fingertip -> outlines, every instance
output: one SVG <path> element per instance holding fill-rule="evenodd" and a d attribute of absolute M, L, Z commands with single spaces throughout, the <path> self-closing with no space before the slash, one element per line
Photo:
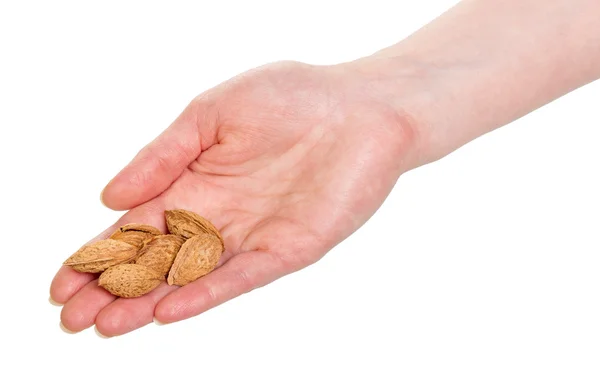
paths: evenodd
<path fill-rule="evenodd" d="M 130 209 L 137 205 L 138 201 L 136 201 L 134 196 L 131 196 L 130 192 L 126 189 L 122 188 L 120 183 L 118 182 L 119 176 L 117 176 L 106 185 L 102 191 L 100 199 L 102 204 L 106 207 L 115 211 L 122 211 Z"/>
<path fill-rule="evenodd" d="M 178 321 L 177 316 L 180 312 L 181 308 L 179 304 L 181 302 L 179 298 L 177 298 L 178 292 L 181 288 L 177 286 L 170 286 L 171 292 L 158 301 L 154 309 L 153 320 L 157 325 L 164 325 L 172 323 Z"/>
<path fill-rule="evenodd" d="M 169 301 L 170 297 L 166 297 L 165 299 L 159 302 L 155 309 L 154 316 L 154 321 L 159 325 L 164 325 L 172 323 L 181 320 L 176 318 L 180 309 L 175 305 Z"/>
<path fill-rule="evenodd" d="M 132 162 L 108 183 L 102 191 L 101 198 L 103 205 L 115 211 L 122 211 L 129 210 L 150 201 L 164 191 L 171 183 L 173 179 L 167 179 L 164 173 L 157 172 L 157 167 L 153 166 L 154 161 L 149 161 L 141 160 Z"/>
<path fill-rule="evenodd" d="M 64 332 L 68 334 L 73 334 L 78 333 L 73 331 L 72 331 L 66 328 L 62 321 L 59 324 L 60 329 Z"/>
<path fill-rule="evenodd" d="M 110 208 L 108 204 L 106 202 L 104 197 L 106 189 L 107 189 L 108 185 L 108 183 L 102 190 L 100 194 L 100 200 L 101 204 L 108 208 Z M 110 185 L 110 182 L 109 183 Z"/>
<path fill-rule="evenodd" d="M 101 332 L 100 331 L 97 326 L 94 329 L 95 332 L 97 336 L 103 339 L 108 339 L 112 337 L 113 336 L 108 336 L 104 334 Z"/>
<path fill-rule="evenodd" d="M 51 282 L 50 289 L 50 294 L 49 301 L 59 304 L 64 304 L 68 300 L 67 295 L 68 293 L 64 290 L 61 273 L 64 272 L 61 267 L 54 277 Z"/>
<path fill-rule="evenodd" d="M 85 285 L 95 278 L 95 274 L 80 273 L 68 267 L 62 266 L 52 280 L 50 288 L 50 299 L 56 303 L 62 305 L 69 301 L 69 299 Z"/>
<path fill-rule="evenodd" d="M 168 323 L 160 321 L 160 320 L 155 317 L 154 316 L 153 321 L 156 325 L 161 326 L 168 324 Z"/>
<path fill-rule="evenodd" d="M 68 305 L 62 308 L 61 315 L 61 326 L 69 333 L 77 333 L 88 327 L 85 323 L 86 318 L 84 314 L 80 311 L 69 309 Z"/>
<path fill-rule="evenodd" d="M 100 312 L 96 318 L 95 324 L 95 328 L 96 332 L 106 337 L 111 337 L 119 335 L 123 328 L 123 315 L 120 311 L 115 309 L 105 308 Z"/>

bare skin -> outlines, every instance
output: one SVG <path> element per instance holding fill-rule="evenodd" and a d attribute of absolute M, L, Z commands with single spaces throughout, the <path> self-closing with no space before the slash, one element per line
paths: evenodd
<path fill-rule="evenodd" d="M 65 304 L 62 315 L 63 326 L 75 332 L 95 324 L 101 332 L 108 335 L 119 334 L 151 321 L 154 315 L 160 322 L 171 322 L 190 317 L 236 296 L 311 264 L 364 223 L 382 203 L 405 167 L 414 135 L 395 111 L 359 94 L 351 94 L 335 86 L 341 84 L 323 68 L 285 62 L 263 67 L 239 77 L 195 99 L 166 132 L 139 154 L 129 166 L 109 184 L 103 195 L 104 202 L 111 208 L 130 209 L 116 225 L 132 222 L 151 223 L 164 230 L 163 210 L 173 208 L 185 208 L 206 216 L 222 231 L 226 246 L 221 267 L 203 279 L 183 288 L 163 286 L 146 296 L 133 300 L 117 300 L 97 286 L 90 276 L 62 267 L 52 286 L 52 296 L 55 301 Z"/>
<path fill-rule="evenodd" d="M 292 62 L 269 64 L 234 78 L 196 97 L 177 119 L 108 184 L 103 193 L 103 201 L 109 208 L 127 211 L 119 221 L 95 238 L 102 238 L 124 223 L 145 222 L 165 230 L 164 209 L 186 208 L 209 218 L 223 233 L 226 249 L 218 270 L 182 288 L 164 285 L 137 299 L 118 299 L 98 287 L 93 276 L 61 267 L 51 285 L 51 298 L 64 305 L 61 316 L 62 324 L 71 331 L 80 331 L 95 324 L 100 332 L 108 336 L 124 334 L 152 322 L 153 318 L 166 323 L 190 318 L 224 302 L 312 264 L 363 225 L 381 205 L 403 173 L 440 158 L 469 141 L 600 77 L 600 24 L 593 15 L 600 13 L 600 3 L 589 0 L 578 0 L 579 11 L 563 12 L 574 4 L 572 0 L 528 1 L 468 0 L 401 43 L 357 61 L 331 66 L 314 66 Z M 563 52 L 542 60 L 531 48 L 532 44 L 520 35 L 532 35 L 541 53 L 561 38 Z M 490 45 L 503 46 L 510 56 L 500 57 Z M 567 32 L 552 33 L 561 24 L 576 25 Z M 468 34 L 467 25 L 479 25 L 477 36 Z M 536 11 L 542 7 L 555 11 L 544 17 Z M 511 32 L 497 26 L 509 24 Z"/>

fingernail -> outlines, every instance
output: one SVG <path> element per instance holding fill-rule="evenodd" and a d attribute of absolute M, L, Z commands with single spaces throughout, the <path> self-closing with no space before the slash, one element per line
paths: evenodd
<path fill-rule="evenodd" d="M 168 323 L 164 323 L 160 321 L 156 318 L 153 318 L 154 323 L 159 326 L 162 326 L 167 324 Z"/>
<path fill-rule="evenodd" d="M 61 304 L 53 300 L 52 297 L 49 297 L 48 299 L 49 303 L 55 306 L 61 306 L 64 304 Z"/>
<path fill-rule="evenodd" d="M 60 326 L 59 324 L 61 330 L 66 333 L 71 334 L 75 334 L 76 332 L 70 330 L 65 327 L 62 322 L 60 322 Z"/>
<path fill-rule="evenodd" d="M 103 205 L 107 207 L 107 206 L 104 200 L 104 193 L 106 189 L 106 185 L 101 192 L 100 195 L 100 200 L 102 204 Z"/>
<path fill-rule="evenodd" d="M 101 337 L 99 338 L 108 339 L 112 337 L 110 336 L 106 336 L 104 335 L 100 332 L 99 331 L 96 326 L 94 326 L 94 330 L 97 336 Z"/>

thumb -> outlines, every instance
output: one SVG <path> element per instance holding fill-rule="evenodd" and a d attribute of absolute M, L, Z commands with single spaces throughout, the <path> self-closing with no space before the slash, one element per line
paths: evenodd
<path fill-rule="evenodd" d="M 130 163 L 115 176 L 106 186 L 101 195 L 102 202 L 108 207 L 115 210 L 127 210 L 146 202 L 160 194 L 169 187 L 174 180 L 178 178 L 187 166 L 200 155 L 201 151 L 209 147 L 216 138 L 216 131 L 212 125 L 207 123 L 206 106 L 193 101 L 167 129 L 139 152 Z"/>

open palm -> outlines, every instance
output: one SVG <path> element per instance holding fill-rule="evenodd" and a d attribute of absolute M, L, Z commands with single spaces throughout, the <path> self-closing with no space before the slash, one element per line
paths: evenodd
<path fill-rule="evenodd" d="M 61 318 L 65 328 L 77 332 L 94 324 L 105 335 L 123 334 L 151 322 L 154 317 L 161 322 L 173 322 L 191 317 L 228 300 L 311 264 L 362 225 L 380 206 L 401 173 L 407 169 L 407 152 L 416 136 L 405 118 L 370 96 L 352 79 L 326 68 L 293 63 L 277 63 L 249 71 L 195 98 L 170 127 L 140 152 L 132 162 L 109 183 L 103 194 L 105 205 L 117 210 L 129 210 L 120 220 L 95 239 L 106 237 L 117 227 L 129 222 L 148 223 L 166 231 L 163 213 L 166 209 L 181 208 L 196 212 L 212 221 L 223 235 L 226 248 L 218 268 L 206 276 L 184 287 L 170 286 L 164 283 L 147 295 L 132 299 L 118 299 L 99 287 L 93 275 L 79 273 L 63 266 L 52 282 L 51 297 L 64 305 Z"/>

